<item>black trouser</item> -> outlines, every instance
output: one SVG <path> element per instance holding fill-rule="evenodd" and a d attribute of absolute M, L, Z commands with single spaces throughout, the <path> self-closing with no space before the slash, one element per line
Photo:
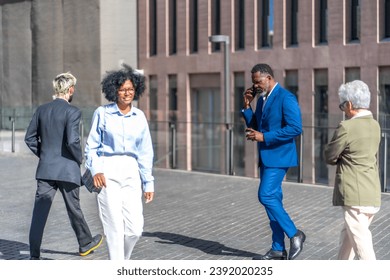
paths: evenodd
<path fill-rule="evenodd" d="M 80 247 L 86 245 L 92 241 L 92 236 L 81 209 L 80 207 L 79 194 L 79 186 L 73 183 L 60 181 L 55 181 L 37 180 L 37 188 L 29 236 L 30 250 L 30 255 L 33 257 L 39 257 L 41 244 L 42 243 L 43 233 L 50 210 L 54 197 L 59 188 L 64 200 L 71 225 L 76 235 Z"/>

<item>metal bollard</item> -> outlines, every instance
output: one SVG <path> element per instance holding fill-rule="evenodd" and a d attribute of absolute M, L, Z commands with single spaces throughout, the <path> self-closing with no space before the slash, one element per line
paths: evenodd
<path fill-rule="evenodd" d="M 13 117 L 9 117 L 9 119 L 11 122 L 12 131 L 11 138 L 11 148 L 13 154 L 15 151 L 15 138 L 16 140 L 15 133 L 15 118 Z"/>
<path fill-rule="evenodd" d="M 389 135 L 385 132 L 386 133 L 382 133 L 382 137 L 384 138 L 384 146 L 383 169 L 383 192 L 387 192 L 387 157 L 388 153 L 387 146 L 387 135 Z"/>
<path fill-rule="evenodd" d="M 170 123 L 171 133 L 171 146 L 172 144 L 171 153 L 171 167 L 172 169 L 176 169 L 177 167 L 177 161 L 176 144 L 176 126 L 174 123 Z"/>

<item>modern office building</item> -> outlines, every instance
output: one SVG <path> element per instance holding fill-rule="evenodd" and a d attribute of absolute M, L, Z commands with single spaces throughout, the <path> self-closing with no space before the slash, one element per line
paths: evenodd
<path fill-rule="evenodd" d="M 371 109 L 375 116 L 381 123 L 383 135 L 379 161 L 382 169 L 382 176 L 386 176 L 386 157 L 384 152 L 388 147 L 386 143 L 389 131 L 388 117 L 390 110 L 390 0 L 277 0 L 184 0 L 147 0 L 138 2 L 138 39 L 139 45 L 138 60 L 139 66 L 148 77 L 148 95 L 139 102 L 139 106 L 146 111 L 153 128 L 156 153 L 160 166 L 173 166 L 182 169 L 206 171 L 224 173 L 227 169 L 238 175 L 257 176 L 257 156 L 255 144 L 246 142 L 243 134 L 244 128 L 240 113 L 242 94 L 247 87 L 251 86 L 251 67 L 257 63 L 268 63 L 273 67 L 276 80 L 296 95 L 302 110 L 304 133 L 297 141 L 301 157 L 300 168 L 291 170 L 286 179 L 333 185 L 334 170 L 328 167 L 323 158 L 323 148 L 333 134 L 333 130 L 343 118 L 343 113 L 339 110 L 338 88 L 342 83 L 359 78 L 369 85 L 372 94 Z M 233 157 L 232 170 L 226 168 L 228 152 L 224 145 L 231 140 Z M 228 94 L 225 94 L 224 70 L 226 66 L 225 54 L 229 57 Z M 213 35 L 227 35 L 229 42 L 213 43 L 208 38 Z M 228 103 L 231 123 L 226 123 L 225 107 Z M 225 137 L 227 130 L 232 132 L 232 138 Z M 226 104 L 225 95 L 230 99 Z"/>
<path fill-rule="evenodd" d="M 334 129 L 343 118 L 343 114 L 338 108 L 338 89 L 341 83 L 360 78 L 369 85 L 372 94 L 371 109 L 382 126 L 382 142 L 378 160 L 385 189 L 389 177 L 388 150 L 390 99 L 390 0 L 141 0 L 0 0 L 0 130 L 10 129 L 10 116 L 16 117 L 16 127 L 23 130 L 35 107 L 51 98 L 51 81 L 58 72 L 71 71 L 78 79 L 77 88 L 78 94 L 73 103 L 82 108 L 86 119 L 98 105 L 105 102 L 100 90 L 100 80 L 105 71 L 118 67 L 123 61 L 143 71 L 147 78 L 147 90 L 138 103 L 149 119 L 154 143 L 156 166 L 246 176 L 258 176 L 256 144 L 245 141 L 243 120 L 240 115 L 243 91 L 251 85 L 251 68 L 256 63 L 268 63 L 273 67 L 276 80 L 296 95 L 302 110 L 304 134 L 296 139 L 300 157 L 300 166 L 289 171 L 286 180 L 333 185 L 334 170 L 326 165 L 322 154 L 324 145 L 329 141 Z"/>

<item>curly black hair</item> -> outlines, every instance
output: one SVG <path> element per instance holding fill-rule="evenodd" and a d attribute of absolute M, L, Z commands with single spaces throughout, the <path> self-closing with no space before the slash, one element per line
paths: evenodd
<path fill-rule="evenodd" d="M 122 64 L 122 68 L 119 70 L 107 71 L 106 74 L 101 83 L 103 93 L 108 101 L 114 102 L 116 103 L 118 99 L 117 93 L 119 88 L 128 80 L 132 82 L 135 89 L 134 101 L 138 99 L 143 93 L 145 89 L 145 77 L 141 73 L 137 72 L 130 66 L 126 64 Z"/>

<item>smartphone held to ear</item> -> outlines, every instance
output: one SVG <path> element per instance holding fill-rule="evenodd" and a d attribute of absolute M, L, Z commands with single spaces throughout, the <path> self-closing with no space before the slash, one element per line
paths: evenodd
<path fill-rule="evenodd" d="M 256 88 L 253 84 L 252 89 L 252 93 L 251 93 L 254 98 L 257 94 L 261 94 L 261 92 L 262 92 L 260 88 Z"/>

